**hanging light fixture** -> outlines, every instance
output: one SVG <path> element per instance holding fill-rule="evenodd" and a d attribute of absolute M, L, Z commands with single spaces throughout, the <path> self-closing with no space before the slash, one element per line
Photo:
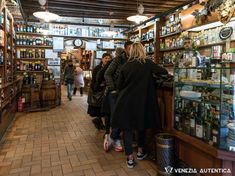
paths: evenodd
<path fill-rule="evenodd" d="M 33 14 L 35 17 L 40 19 L 46 22 L 54 21 L 60 18 L 60 16 L 54 13 L 49 12 L 48 9 L 48 0 L 38 0 L 39 4 L 41 5 L 42 9 L 46 10 L 45 11 L 41 11 L 35 12 Z"/>
<path fill-rule="evenodd" d="M 136 22 L 138 24 L 142 21 L 144 21 L 148 19 L 148 17 L 143 15 L 144 9 L 144 7 L 141 3 L 140 5 L 138 0 L 137 1 L 137 15 L 135 15 L 127 17 L 127 20 L 130 21 Z"/>

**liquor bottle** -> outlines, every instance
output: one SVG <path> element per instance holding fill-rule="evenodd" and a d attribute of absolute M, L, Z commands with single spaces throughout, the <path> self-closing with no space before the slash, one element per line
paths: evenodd
<path fill-rule="evenodd" d="M 41 58 L 45 58 L 45 50 L 42 49 L 41 52 Z"/>
<path fill-rule="evenodd" d="M 20 63 L 21 62 L 17 61 L 17 69 L 16 67 L 17 71 L 20 71 Z"/>
<path fill-rule="evenodd" d="M 2 88 L 2 82 L 3 84 L 2 76 L 0 73 L 0 88 Z"/>
<path fill-rule="evenodd" d="M 204 130 L 203 122 L 204 124 L 203 119 L 199 114 L 196 119 L 196 137 L 200 138 L 201 139 L 203 138 Z"/>
<path fill-rule="evenodd" d="M 212 116 L 211 112 L 208 112 L 204 123 L 204 139 L 207 143 L 211 144 L 212 142 Z"/>

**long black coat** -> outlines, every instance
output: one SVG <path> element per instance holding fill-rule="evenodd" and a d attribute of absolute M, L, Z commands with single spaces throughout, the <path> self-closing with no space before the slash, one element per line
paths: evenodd
<path fill-rule="evenodd" d="M 159 114 L 159 110 L 157 104 L 156 95 L 156 91 L 154 81 L 152 74 L 155 73 L 156 75 L 167 74 L 167 70 L 159 66 L 150 60 L 148 58 L 145 63 L 141 63 L 137 61 L 128 62 L 121 68 L 118 84 L 118 89 L 120 90 L 116 104 L 115 110 L 114 111 L 112 123 L 112 127 L 116 127 L 122 129 L 142 130 L 149 128 L 160 128 L 161 126 Z"/>

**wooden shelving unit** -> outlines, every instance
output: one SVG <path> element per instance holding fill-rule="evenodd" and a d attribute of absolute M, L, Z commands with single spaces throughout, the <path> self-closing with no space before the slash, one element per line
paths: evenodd
<path fill-rule="evenodd" d="M 0 138 L 2 137 L 5 131 L 6 130 L 13 119 L 16 111 L 17 109 L 17 101 L 21 91 L 21 79 L 16 77 L 15 66 L 15 47 L 14 32 L 15 34 L 14 27 L 14 20 L 13 18 L 6 8 L 3 9 L 4 24 L 0 24 L 0 29 L 4 31 L 4 38 L 3 45 L 0 46 L 0 50 L 2 50 L 4 59 L 2 65 L 0 65 L 1 84 L 0 93 L 1 94 L 0 99 Z"/>

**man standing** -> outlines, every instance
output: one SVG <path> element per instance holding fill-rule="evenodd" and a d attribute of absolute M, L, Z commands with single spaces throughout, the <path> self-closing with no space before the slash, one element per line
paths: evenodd
<path fill-rule="evenodd" d="M 116 102 L 117 94 L 117 83 L 121 68 L 126 62 L 128 58 L 130 47 L 133 43 L 134 42 L 128 41 L 127 41 L 124 46 L 125 47 L 125 51 L 119 56 L 113 59 L 113 60 L 107 69 L 104 76 L 106 81 L 106 85 L 109 92 L 109 99 L 111 115 L 111 122 L 112 120 L 112 116 L 114 109 L 114 107 Z M 113 145 L 114 149 L 119 152 L 123 151 L 123 148 L 120 141 L 120 129 L 116 128 L 113 128 L 111 133 L 110 136 L 106 135 L 104 141 L 104 146 L 109 146 Z M 106 151 L 109 149 L 105 148 Z"/>
<path fill-rule="evenodd" d="M 72 89 L 74 82 L 74 75 L 75 69 L 73 63 L 74 62 L 70 59 L 68 62 L 68 64 L 65 69 L 64 74 L 64 79 L 67 84 L 67 90 L 68 94 L 67 95 L 69 100 L 71 101 L 72 99 Z"/>
<path fill-rule="evenodd" d="M 190 67 L 188 66 L 195 67 L 200 67 L 204 65 L 202 64 L 204 64 L 199 52 L 193 47 L 193 42 L 191 38 L 189 37 L 185 37 L 184 42 L 184 49 L 185 49 L 183 54 L 179 61 L 179 67 L 181 68 Z"/>

